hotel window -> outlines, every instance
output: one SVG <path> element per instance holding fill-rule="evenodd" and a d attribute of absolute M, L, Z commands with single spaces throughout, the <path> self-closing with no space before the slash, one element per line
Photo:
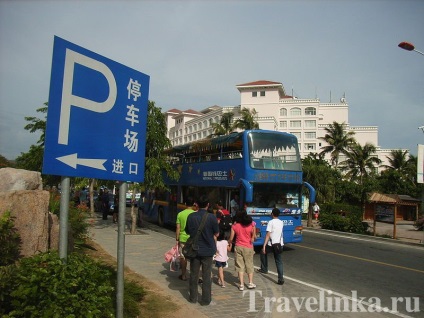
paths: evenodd
<path fill-rule="evenodd" d="M 292 108 L 290 111 L 290 115 L 293 116 L 301 116 L 301 109 L 299 108 Z"/>
<path fill-rule="evenodd" d="M 203 122 L 204 127 L 206 128 L 207 126 L 207 121 L 205 119 Z"/>
<path fill-rule="evenodd" d="M 279 123 L 279 127 L 282 128 L 287 128 L 287 121 L 280 121 Z"/>
<path fill-rule="evenodd" d="M 287 109 L 285 108 L 281 108 L 280 111 L 280 116 L 287 116 Z"/>
<path fill-rule="evenodd" d="M 185 128 L 185 134 L 189 133 L 188 132 L 188 128 L 186 126 Z"/>
<path fill-rule="evenodd" d="M 210 126 L 213 122 L 213 119 L 211 117 L 209 120 L 209 124 Z"/>
<path fill-rule="evenodd" d="M 312 115 L 316 115 L 316 108 L 314 107 L 307 107 L 305 110 L 305 115 L 312 116 Z"/>
<path fill-rule="evenodd" d="M 201 133 L 200 132 L 197 134 L 199 140 L 200 138 L 201 140 Z"/>
<path fill-rule="evenodd" d="M 179 136 L 178 129 L 175 133 L 176 135 L 174 136 L 178 137 Z"/>
<path fill-rule="evenodd" d="M 194 131 L 197 131 L 197 124 L 194 124 Z"/>
<path fill-rule="evenodd" d="M 296 120 L 294 121 L 290 121 L 290 127 L 292 128 L 296 128 L 301 127 L 301 122 L 300 120 Z"/>
<path fill-rule="evenodd" d="M 179 131 L 179 135 L 182 136 L 183 135 L 182 130 L 181 128 Z"/>
<path fill-rule="evenodd" d="M 265 91 L 261 91 L 260 94 L 261 97 L 264 97 L 265 95 Z"/>
<path fill-rule="evenodd" d="M 314 150 L 316 149 L 316 145 L 313 143 L 305 143 L 304 146 L 305 148 L 303 149 L 308 150 Z"/>
<path fill-rule="evenodd" d="M 306 132 L 304 133 L 305 139 L 316 139 L 316 132 Z"/>
<path fill-rule="evenodd" d="M 305 120 L 305 127 L 307 128 L 311 128 L 316 127 L 316 121 L 314 120 Z"/>
<path fill-rule="evenodd" d="M 289 132 L 292 134 L 295 136 L 296 136 L 296 137 L 298 140 L 301 139 L 301 132 Z"/>
<path fill-rule="evenodd" d="M 203 138 L 206 138 L 207 136 L 207 132 L 205 131 L 202 132 Z"/>
<path fill-rule="evenodd" d="M 257 97 L 257 92 L 255 91 L 256 92 L 252 92 L 252 97 Z"/>
<path fill-rule="evenodd" d="M 192 126 L 189 126 L 189 132 L 192 133 Z"/>
<path fill-rule="evenodd" d="M 201 122 L 197 125 L 199 126 L 199 130 L 202 129 L 202 123 Z"/>
<path fill-rule="evenodd" d="M 188 140 L 190 143 L 192 141 L 192 137 L 193 136 L 189 135 Z"/>

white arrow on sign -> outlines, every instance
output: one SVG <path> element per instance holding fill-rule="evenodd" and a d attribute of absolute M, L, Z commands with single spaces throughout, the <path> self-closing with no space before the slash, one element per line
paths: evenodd
<path fill-rule="evenodd" d="M 102 170 L 106 170 L 106 169 L 103 164 L 108 160 L 106 159 L 88 159 L 78 158 L 77 153 L 76 153 L 56 158 L 58 160 L 66 164 L 75 169 L 76 169 L 77 165 L 80 165 L 94 168 Z"/>

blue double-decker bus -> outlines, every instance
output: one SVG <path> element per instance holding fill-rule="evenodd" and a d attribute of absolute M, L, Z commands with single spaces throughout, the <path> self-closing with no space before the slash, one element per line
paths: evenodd
<path fill-rule="evenodd" d="M 219 201 L 223 202 L 226 208 L 230 209 L 231 199 L 238 198 L 238 206 L 246 210 L 256 223 L 257 239 L 253 245 L 262 246 L 266 231 L 267 222 L 271 220 L 271 211 L 275 207 L 281 210 L 280 218 L 284 223 L 283 235 L 285 243 L 296 243 L 302 241 L 302 217 L 305 185 L 308 190 L 309 196 L 308 202 L 315 202 L 315 189 L 303 180 L 301 161 L 297 139 L 294 135 L 282 132 L 265 130 L 247 130 L 242 132 L 235 132 L 228 135 L 205 139 L 183 145 L 176 146 L 166 151 L 173 165 L 180 173 L 179 181 L 167 181 L 170 192 L 151 191 L 146 194 L 143 217 L 162 225 L 175 223 L 177 213 L 185 207 L 184 203 L 188 197 L 198 198 L 201 194 L 207 194 L 212 206 Z"/>

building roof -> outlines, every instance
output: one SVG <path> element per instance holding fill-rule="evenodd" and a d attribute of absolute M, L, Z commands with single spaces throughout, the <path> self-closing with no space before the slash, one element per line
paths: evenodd
<path fill-rule="evenodd" d="M 368 200 L 373 203 L 384 203 L 389 204 L 410 205 L 416 205 L 421 201 L 412 197 L 408 195 L 386 194 L 381 194 L 376 192 L 372 192 L 374 193 L 371 193 Z"/>
<path fill-rule="evenodd" d="M 276 82 L 264 80 L 259 80 L 257 81 L 251 82 L 243 84 L 236 85 L 237 87 L 242 86 L 261 86 L 278 85 L 282 85 L 282 83 L 280 82 Z"/>
<path fill-rule="evenodd" d="M 177 109 L 173 108 L 174 109 L 171 109 L 165 112 L 168 113 L 181 113 L 181 111 Z"/>
<path fill-rule="evenodd" d="M 256 81 L 243 84 L 236 85 L 237 89 L 241 92 L 242 91 L 250 91 L 251 89 L 265 87 L 273 87 L 273 88 L 277 87 L 278 89 L 279 94 L 280 98 L 284 98 L 286 94 L 283 86 L 281 82 L 276 82 L 264 80 L 260 80 Z"/>

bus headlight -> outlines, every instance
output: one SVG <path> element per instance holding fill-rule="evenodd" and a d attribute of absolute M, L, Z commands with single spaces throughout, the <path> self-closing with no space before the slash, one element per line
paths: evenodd
<path fill-rule="evenodd" d="M 295 228 L 295 232 L 294 230 L 293 235 L 302 235 L 303 226 L 298 226 Z"/>

